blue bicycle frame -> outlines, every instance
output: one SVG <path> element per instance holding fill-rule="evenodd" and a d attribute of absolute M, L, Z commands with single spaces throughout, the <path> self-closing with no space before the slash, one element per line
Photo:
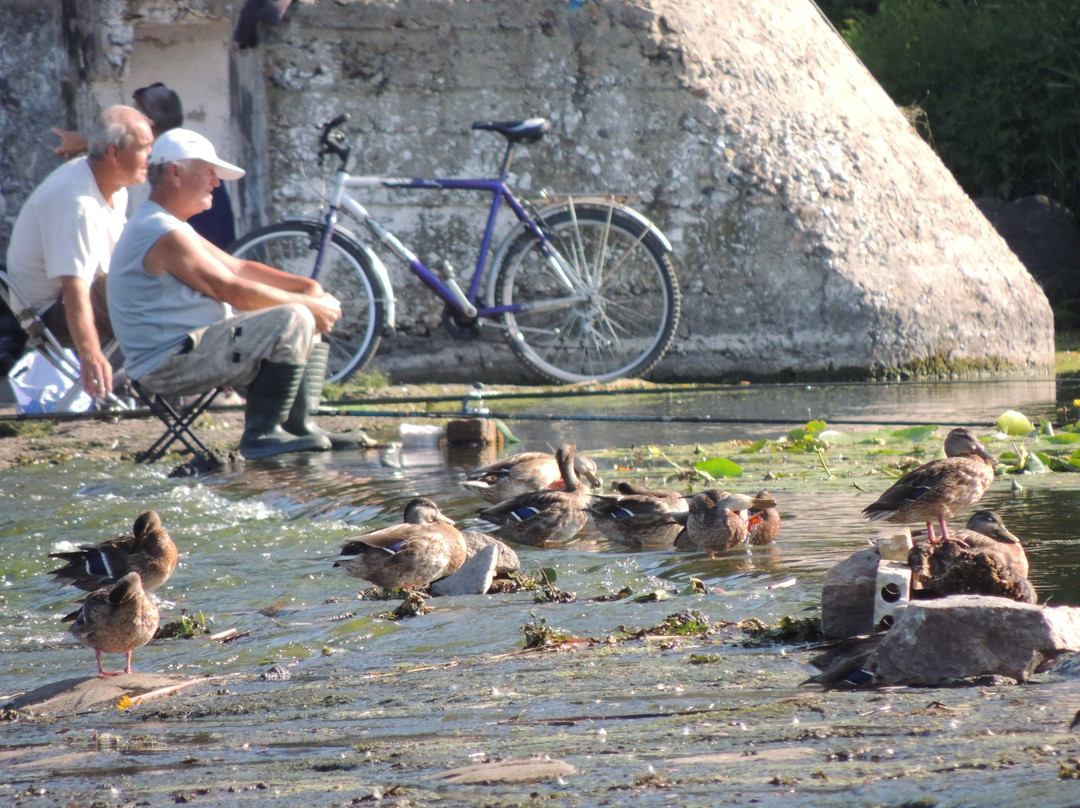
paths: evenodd
<path fill-rule="evenodd" d="M 337 172 L 327 212 L 323 220 L 324 230 L 312 277 L 316 278 L 337 226 L 339 210 L 343 208 L 356 219 L 364 224 L 436 294 L 466 319 L 491 318 L 509 312 L 565 307 L 586 299 L 587 291 L 574 282 L 574 273 L 566 271 L 564 260 L 553 247 L 541 228 L 506 184 L 515 143 L 510 141 L 497 178 L 401 178 L 377 176 L 351 176 L 345 168 L 349 147 L 345 146 L 333 151 L 342 158 L 342 166 Z M 482 191 L 491 194 L 492 200 L 477 259 L 467 294 L 462 291 L 452 271 L 445 283 L 393 234 L 369 213 L 366 208 L 348 194 L 348 188 L 379 187 L 398 189 L 429 189 Z M 518 303 L 500 306 L 478 306 L 481 287 L 498 217 L 504 200 L 516 217 L 520 227 L 526 228 L 536 239 L 542 254 L 568 292 L 568 297 L 535 303 Z"/>

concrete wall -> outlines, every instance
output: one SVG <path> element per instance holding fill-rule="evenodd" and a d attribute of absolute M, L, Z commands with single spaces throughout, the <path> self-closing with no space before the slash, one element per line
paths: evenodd
<path fill-rule="evenodd" d="M 17 121 L 29 121 L 65 87 L 61 112 L 79 120 L 92 100 L 123 99 L 139 84 L 160 79 L 177 88 L 191 111 L 202 105 L 206 133 L 250 172 L 234 193 L 241 228 L 316 209 L 323 176 L 313 164 L 315 124 L 342 110 L 351 112 L 357 172 L 475 174 L 493 169 L 499 148 L 492 136 L 468 131 L 472 120 L 546 114 L 554 123 L 550 138 L 523 151 L 515 167 L 519 189 L 627 191 L 674 242 L 686 302 L 678 340 L 653 378 L 809 377 L 1011 369 L 1045 372 L 1053 362 L 1052 317 L 1042 291 L 809 0 L 594 0 L 576 7 L 562 0 L 508 3 L 503 0 L 309 0 L 293 3 L 280 26 L 262 25 L 257 49 L 228 51 L 228 35 L 240 3 L 115 0 L 90 5 L 15 0 L 18 12 L 44 26 L 49 5 L 79 10 L 62 43 L 68 60 L 28 34 L 3 33 L 22 52 L 36 46 L 69 82 L 21 78 L 35 99 L 19 102 Z M 440 305 L 388 257 L 399 293 L 399 335 L 385 342 L 375 362 L 399 379 L 524 380 L 516 362 L 499 344 L 454 344 L 438 332 Z M 428 198 L 377 191 L 364 200 L 426 259 L 447 256 L 457 267 L 468 267 L 483 211 L 467 198 L 449 194 Z M 5 186 L 0 236 L 5 236 L 21 196 L 51 160 L 42 143 L 2 128 L 26 154 L 10 193 Z"/>

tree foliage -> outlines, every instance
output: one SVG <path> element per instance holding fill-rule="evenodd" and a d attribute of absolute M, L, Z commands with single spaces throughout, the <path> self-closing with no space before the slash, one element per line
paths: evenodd
<path fill-rule="evenodd" d="M 919 111 L 918 127 L 969 195 L 1011 199 L 1045 193 L 1075 212 L 1080 211 L 1080 11 L 1075 0 L 824 0 L 820 5 L 898 107 Z"/>

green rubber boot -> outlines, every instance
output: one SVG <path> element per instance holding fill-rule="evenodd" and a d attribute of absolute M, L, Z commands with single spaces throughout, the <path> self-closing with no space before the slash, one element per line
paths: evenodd
<path fill-rule="evenodd" d="M 315 434 L 295 436 L 282 429 L 282 423 L 287 419 L 304 375 L 304 366 L 264 361 L 259 373 L 246 392 L 245 424 L 240 443 L 240 453 L 247 459 L 251 459 L 295 452 L 323 451 L 331 449 L 331 441 L 324 436 Z"/>
<path fill-rule="evenodd" d="M 329 345 L 320 340 L 314 343 L 289 414 L 283 425 L 284 430 L 296 436 L 325 436 L 331 443 L 332 449 L 337 450 L 368 448 L 376 443 L 361 430 L 351 430 L 347 432 L 331 432 L 318 425 L 311 416 L 318 411 L 327 368 Z"/>

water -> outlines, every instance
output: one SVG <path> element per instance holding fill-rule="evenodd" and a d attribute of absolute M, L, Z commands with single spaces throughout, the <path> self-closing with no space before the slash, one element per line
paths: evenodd
<path fill-rule="evenodd" d="M 242 637 L 226 644 L 208 640 L 156 642 L 135 652 L 135 669 L 187 676 L 256 674 L 279 662 L 303 676 L 350 682 L 350 677 L 382 677 L 402 667 L 509 654 L 522 647 L 524 626 L 542 620 L 578 638 L 595 638 L 654 625 L 681 608 L 701 608 L 714 624 L 756 617 L 768 623 L 817 613 L 824 573 L 877 535 L 858 511 L 868 502 L 843 481 L 794 475 L 769 482 L 785 521 L 777 545 L 715 561 L 676 551 L 630 553 L 593 535 L 568 549 L 520 549 L 523 568 L 555 567 L 560 588 L 578 595 L 575 605 L 534 604 L 531 594 L 445 599 L 432 615 L 394 623 L 378 616 L 397 604 L 355 600 L 363 583 L 332 567 L 332 557 L 349 536 L 399 521 L 402 508 L 415 495 L 429 496 L 466 526 L 482 503 L 458 487 L 463 468 L 485 459 L 476 453 L 395 447 L 387 450 L 288 457 L 232 468 L 197 479 L 168 479 L 165 468 L 77 460 L 58 466 L 36 466 L 0 471 L 0 701 L 48 682 L 93 674 L 93 652 L 76 645 L 58 619 L 71 610 L 79 592 L 57 588 L 44 573 L 56 566 L 47 556 L 61 541 L 97 542 L 127 531 L 140 510 L 157 509 L 181 551 L 181 564 L 161 591 L 163 622 L 183 611 L 208 616 L 213 631 L 236 629 Z M 492 409 L 613 416 L 657 412 L 671 416 L 708 413 L 742 422 L 718 424 L 519 420 L 509 423 L 522 442 L 512 450 L 547 449 L 567 440 L 598 456 L 606 482 L 620 476 L 614 465 L 634 447 L 665 447 L 774 436 L 816 417 L 843 431 L 866 431 L 869 423 L 991 424 L 1003 409 L 1020 409 L 1033 418 L 1053 418 L 1075 393 L 1050 381 L 1005 384 L 740 388 L 706 394 L 666 393 L 661 397 L 492 403 Z M 1080 604 L 1080 541 L 1073 517 L 1080 505 L 1080 475 L 1056 474 L 995 482 L 981 506 L 996 509 L 1028 547 L 1032 579 L 1043 603 Z M 757 653 L 725 648 L 724 655 L 748 653 L 745 675 L 760 681 L 740 696 L 748 710 L 766 710 L 780 695 L 794 696 L 801 677 L 791 662 L 776 670 Z M 506 680 L 505 670 L 492 691 L 514 690 L 535 716 L 589 711 L 591 699 L 549 690 L 531 691 L 521 677 Z M 629 587 L 636 593 L 681 591 L 693 576 L 711 589 L 707 597 L 636 604 L 628 600 L 589 601 Z M 373 724 L 361 733 L 400 740 L 427 733 L 423 717 L 408 712 L 406 697 L 394 722 Z M 434 700 L 451 705 L 473 686 L 463 672 L 425 682 Z M 607 668 L 601 659 L 588 663 L 613 681 L 634 676 L 634 661 L 613 656 Z M 456 734 L 475 732 L 474 706 L 442 716 Z M 680 705 L 719 697 L 687 683 L 691 691 L 669 691 Z M 398 702 L 390 681 L 362 685 L 388 704 Z M 354 733 L 326 717 L 311 720 L 314 733 Z M 666 698 L 647 685 L 643 710 Z M 268 742 L 268 757 L 287 759 L 286 748 Z M 653 481 L 660 483 L 665 462 L 655 459 Z M 199 747 L 198 740 L 173 741 L 177 748 Z M 813 468 L 813 456 L 796 461 Z M 690 455 L 668 448 L 683 461 Z"/>

